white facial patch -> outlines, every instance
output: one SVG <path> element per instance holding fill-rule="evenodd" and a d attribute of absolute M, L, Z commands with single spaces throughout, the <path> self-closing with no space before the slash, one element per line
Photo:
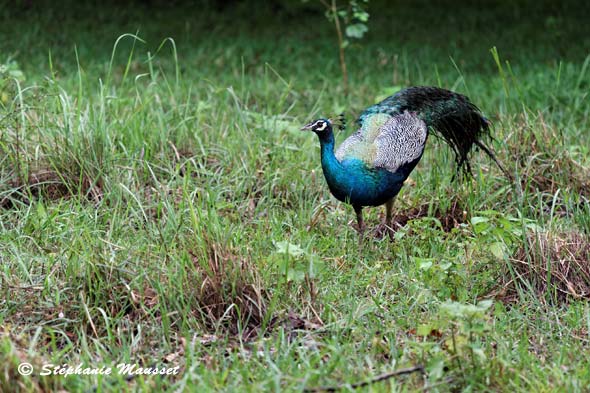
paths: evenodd
<path fill-rule="evenodd" d="M 322 131 L 326 129 L 327 125 L 328 124 L 324 121 L 319 121 L 321 122 L 317 122 L 316 124 L 320 123 L 322 124 L 318 127 L 313 129 L 316 131 Z"/>

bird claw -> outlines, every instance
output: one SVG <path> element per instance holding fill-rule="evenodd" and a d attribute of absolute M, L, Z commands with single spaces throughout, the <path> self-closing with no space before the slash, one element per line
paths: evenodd
<path fill-rule="evenodd" d="M 364 233 L 366 229 L 366 225 L 359 226 L 358 223 L 353 220 L 350 220 L 348 223 L 349 227 L 350 226 L 358 232 L 360 233 Z"/>
<path fill-rule="evenodd" d="M 384 223 L 380 223 L 377 227 L 374 228 L 372 232 L 373 236 L 374 237 L 378 239 L 382 239 L 387 235 L 389 236 L 392 241 L 395 233 L 395 230 L 390 226 L 389 226 Z"/>

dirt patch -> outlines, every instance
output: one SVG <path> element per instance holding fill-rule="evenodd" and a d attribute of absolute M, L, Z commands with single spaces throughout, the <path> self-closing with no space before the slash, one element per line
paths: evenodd
<path fill-rule="evenodd" d="M 409 221 L 426 217 L 434 217 L 441 223 L 442 229 L 446 232 L 450 232 L 453 228 L 457 228 L 461 224 L 468 222 L 468 215 L 467 211 L 459 200 L 454 200 L 448 210 L 443 212 L 440 207 L 436 207 L 433 213 L 429 214 L 429 205 L 425 204 L 398 212 L 393 219 L 393 225 L 395 230 L 404 227 Z"/>
<path fill-rule="evenodd" d="M 20 204 L 28 205 L 34 200 L 41 198 L 51 200 L 66 199 L 72 197 L 75 192 L 79 191 L 90 201 L 97 203 L 102 199 L 103 195 L 100 183 L 92 181 L 88 177 L 84 177 L 79 185 L 80 177 L 68 176 L 61 175 L 53 170 L 47 169 L 44 169 L 33 172 L 31 172 L 26 179 L 16 178 L 8 181 L 0 192 L 0 208 L 7 209 L 13 208 Z"/>
<path fill-rule="evenodd" d="M 240 257 L 231 252 L 227 247 L 208 241 L 208 249 L 204 252 L 190 252 L 197 275 L 188 283 L 191 292 L 195 294 L 199 307 L 195 312 L 199 314 L 209 330 L 216 333 L 220 331 L 235 335 L 241 331 L 244 341 L 257 337 L 267 315 L 268 294 L 263 288 L 257 273 L 256 267 L 246 258 Z"/>
<path fill-rule="evenodd" d="M 590 244 L 586 236 L 577 232 L 560 233 L 540 232 L 538 233 L 529 233 L 525 242 L 517 251 L 511 261 L 511 266 L 515 274 L 511 274 L 508 265 L 503 275 L 504 281 L 496 293 L 496 297 L 508 303 L 518 301 L 518 291 L 533 291 L 536 298 L 542 302 L 549 300 L 560 303 L 566 303 L 571 300 L 578 299 L 585 299 L 590 300 Z"/>

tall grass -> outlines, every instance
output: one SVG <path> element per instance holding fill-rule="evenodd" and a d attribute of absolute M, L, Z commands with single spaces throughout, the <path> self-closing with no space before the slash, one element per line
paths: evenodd
<path fill-rule="evenodd" d="M 241 19 L 239 7 L 211 14 L 209 21 L 187 17 L 182 5 L 177 9 L 91 9 L 96 20 L 63 15 L 62 30 L 55 31 L 55 11 L 34 9 L 1 27 L 21 32 L 19 40 L 1 43 L 4 52 L 13 53 L 25 78 L 2 75 L 0 115 L 0 249 L 1 390 L 229 390 L 299 390 L 320 385 L 354 384 L 407 365 L 424 365 L 427 372 L 369 385 L 373 390 L 576 390 L 588 384 L 586 345 L 589 331 L 587 297 L 567 295 L 555 267 L 567 260 L 559 251 L 560 239 L 585 237 L 589 232 L 587 98 L 589 56 L 581 42 L 561 40 L 575 36 L 584 25 L 564 22 L 581 18 L 560 4 L 556 20 L 533 7 L 561 38 L 557 40 L 541 25 L 509 23 L 532 7 L 524 4 L 474 13 L 468 4 L 451 12 L 445 7 L 389 6 L 378 12 L 366 42 L 349 50 L 350 96 L 343 98 L 333 37 L 320 12 L 304 8 L 279 11 L 274 19 L 263 13 L 264 24 Z M 346 112 L 349 119 L 378 98 L 408 84 L 438 85 L 467 93 L 494 123 L 494 149 L 516 180 L 511 184 L 484 155 L 475 154 L 473 181 L 451 182 L 454 169 L 450 150 L 434 139 L 396 202 L 398 228 L 394 241 L 372 239 L 359 250 L 350 208 L 331 199 L 320 170 L 317 140 L 298 130 L 307 119 Z M 37 369 L 44 363 L 101 366 L 125 362 L 182 367 L 177 377 L 23 377 L 16 367 L 25 360 Z M 422 28 L 441 20 L 458 20 L 465 30 L 447 22 L 443 35 Z M 383 212 L 368 208 L 367 224 L 375 227 Z M 499 31 L 484 22 L 500 17 L 509 22 Z M 552 240 L 541 253 L 534 236 Z M 43 26 L 50 34 L 23 28 L 29 25 Z M 315 36 L 307 23 L 321 27 Z"/>

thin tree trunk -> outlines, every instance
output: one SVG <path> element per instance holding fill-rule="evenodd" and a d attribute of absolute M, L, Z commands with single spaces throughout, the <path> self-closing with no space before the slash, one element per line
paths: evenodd
<path fill-rule="evenodd" d="M 337 7 L 336 0 L 332 0 L 331 6 L 331 10 L 333 15 L 338 39 L 340 65 L 342 73 L 344 94 L 348 96 L 348 77 L 346 63 L 345 58 L 344 45 L 344 41 L 339 19 L 337 11 Z"/>

